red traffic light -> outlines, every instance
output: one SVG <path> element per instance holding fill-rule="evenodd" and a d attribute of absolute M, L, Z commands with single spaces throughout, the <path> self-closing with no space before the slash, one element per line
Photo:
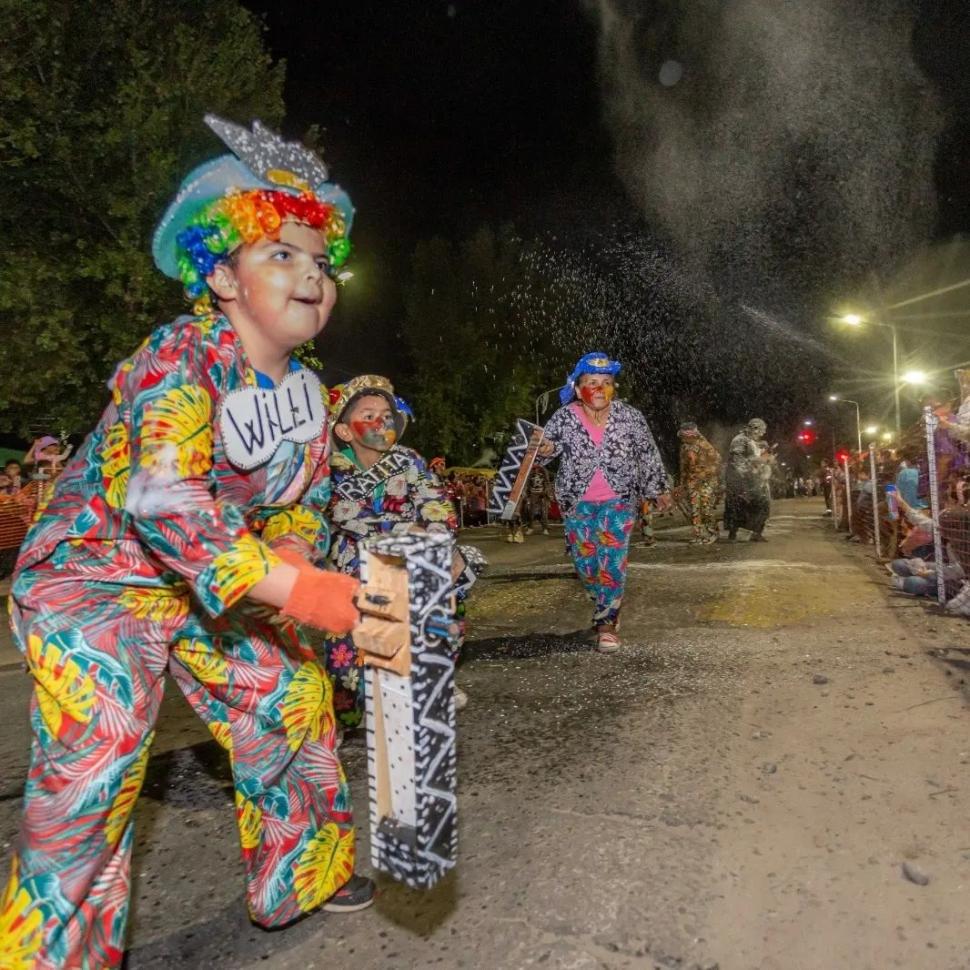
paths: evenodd
<path fill-rule="evenodd" d="M 846 461 L 850 458 L 850 452 L 846 449 L 842 448 L 837 451 L 835 455 L 836 460 L 840 463 L 844 463 Z"/>
<path fill-rule="evenodd" d="M 816 432 L 808 427 L 798 432 L 797 439 L 799 444 L 805 447 L 810 447 L 816 443 Z"/>

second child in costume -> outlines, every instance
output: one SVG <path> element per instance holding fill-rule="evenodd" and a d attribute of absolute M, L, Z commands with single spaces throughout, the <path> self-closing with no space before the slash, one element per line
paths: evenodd
<path fill-rule="evenodd" d="M 671 504 L 662 460 L 644 415 L 629 405 L 615 399 L 615 377 L 622 365 L 595 351 L 582 357 L 559 395 L 563 406 L 550 417 L 539 453 L 545 459 L 559 455 L 560 463 L 555 483 L 556 498 L 563 513 L 566 542 L 579 577 L 594 606 L 593 625 L 598 651 L 612 654 L 619 648 L 618 621 L 625 587 L 630 537 L 644 498 L 652 502 L 657 512 L 664 512 Z"/>
<path fill-rule="evenodd" d="M 373 883 L 354 875 L 354 828 L 348 789 L 337 757 L 329 681 L 296 623 L 336 632 L 350 631 L 358 620 L 353 579 L 311 567 L 327 553 L 329 537 L 324 511 L 330 495 L 325 409 L 318 380 L 290 355 L 325 326 L 337 294 L 328 273 L 346 254 L 351 205 L 315 156 L 256 125 L 252 132 L 210 117 L 207 122 L 233 151 L 191 172 L 162 219 L 154 241 L 154 259 L 163 273 L 182 280 L 199 313 L 161 326 L 116 371 L 109 385 L 111 398 L 95 429 L 55 483 L 52 499 L 24 540 L 10 596 L 14 635 L 35 684 L 31 714 L 33 740 L 22 826 L 0 912 L 0 964 L 42 969 L 118 967 L 123 959 L 133 840 L 132 812 L 146 774 L 167 672 L 230 757 L 250 919 L 263 927 L 280 927 L 319 907 L 359 910 L 373 897 Z"/>
<path fill-rule="evenodd" d="M 331 460 L 333 489 L 329 512 L 334 533 L 330 559 L 339 571 L 358 578 L 360 569 L 360 543 L 371 537 L 417 530 L 458 536 L 457 513 L 446 488 L 417 452 L 399 444 L 410 413 L 387 379 L 376 375 L 361 375 L 331 390 L 331 409 L 334 452 Z M 363 682 L 360 659 L 351 636 L 330 637 L 325 646 L 327 668 L 333 679 L 335 716 L 344 727 L 357 727 L 363 718 Z M 484 562 L 477 550 L 462 546 L 465 567 L 456 587 L 460 617 L 464 596 Z M 464 706 L 464 695 L 456 690 L 457 706 Z"/>

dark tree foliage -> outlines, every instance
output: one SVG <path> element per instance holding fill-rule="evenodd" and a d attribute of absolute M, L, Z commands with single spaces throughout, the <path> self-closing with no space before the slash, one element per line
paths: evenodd
<path fill-rule="evenodd" d="M 413 367 L 406 389 L 418 419 L 409 436 L 412 444 L 426 454 L 444 454 L 452 465 L 473 461 L 496 433 L 510 428 L 515 418 L 531 415 L 537 386 L 543 380 L 541 364 L 529 350 L 534 338 L 510 297 L 522 275 L 521 242 L 509 228 L 497 232 L 485 227 L 458 245 L 437 237 L 417 245 L 406 301 L 404 337 Z"/>
<path fill-rule="evenodd" d="M 150 245 L 154 225 L 180 181 L 193 165 L 218 153 L 220 145 L 201 122 L 208 110 L 245 123 L 257 116 L 273 126 L 282 120 L 284 63 L 273 63 L 263 44 L 263 25 L 234 0 L 0 0 L 0 33 L 7 49 L 0 61 L 0 363 L 0 431 L 25 433 L 38 427 L 71 433 L 85 432 L 105 402 L 104 384 L 118 360 L 131 353 L 154 325 L 186 310 L 178 284 L 162 277 L 151 262 Z"/>

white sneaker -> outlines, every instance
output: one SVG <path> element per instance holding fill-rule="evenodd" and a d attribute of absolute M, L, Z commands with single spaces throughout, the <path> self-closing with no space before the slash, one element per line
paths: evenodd
<path fill-rule="evenodd" d="M 468 700 L 468 694 L 456 685 L 455 686 L 454 693 L 455 707 L 456 711 L 462 710 L 467 706 Z"/>
<path fill-rule="evenodd" d="M 520 532 L 515 534 L 513 541 L 517 543 L 524 543 L 525 539 L 524 535 Z"/>
<path fill-rule="evenodd" d="M 598 634 L 597 651 L 602 654 L 613 654 L 619 651 L 620 647 L 620 641 L 618 635 L 614 632 L 604 631 Z"/>
<path fill-rule="evenodd" d="M 542 534 L 547 536 L 550 535 L 549 529 L 545 527 L 542 531 Z"/>

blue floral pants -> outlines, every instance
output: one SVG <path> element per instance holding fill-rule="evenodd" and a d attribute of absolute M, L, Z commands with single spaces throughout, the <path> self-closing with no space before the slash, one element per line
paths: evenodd
<path fill-rule="evenodd" d="M 630 537 L 637 517 L 636 508 L 622 498 L 605 502 L 579 502 L 565 518 L 565 535 L 568 550 L 587 594 L 594 603 L 593 625 L 615 624 L 618 619 L 625 587 Z"/>

